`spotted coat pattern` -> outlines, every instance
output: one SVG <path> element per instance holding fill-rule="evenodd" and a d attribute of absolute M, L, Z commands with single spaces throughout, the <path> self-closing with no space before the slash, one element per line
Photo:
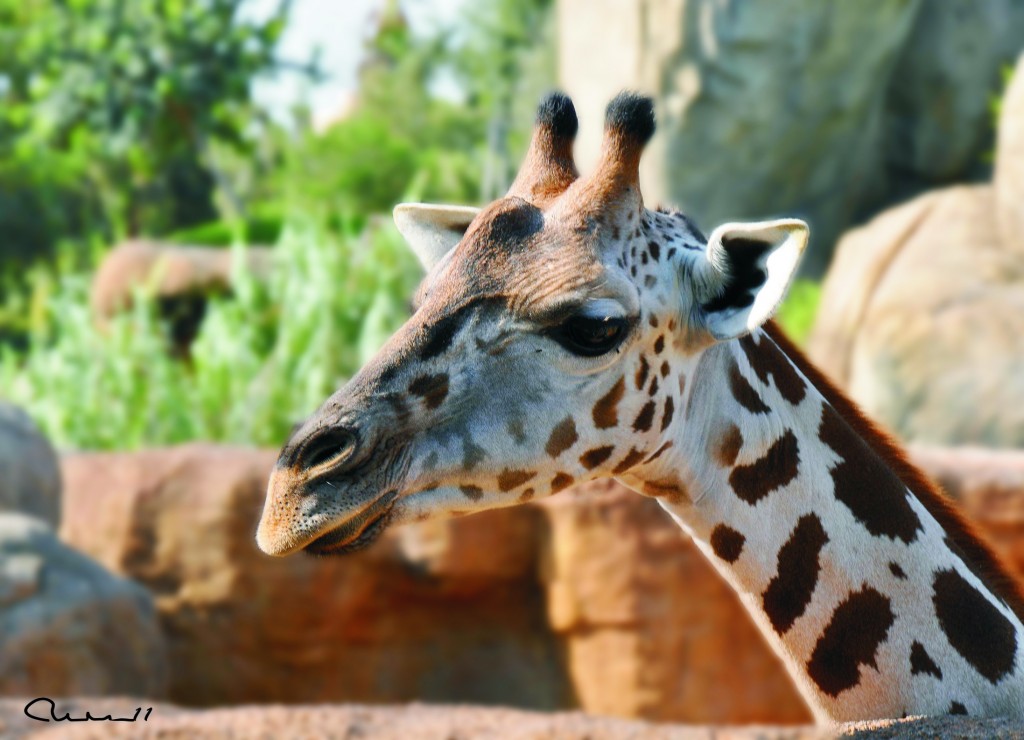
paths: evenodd
<path fill-rule="evenodd" d="M 567 158 L 565 111 L 541 115 L 528 163 L 508 196 L 486 208 L 424 282 L 414 315 L 367 367 L 297 431 L 280 456 L 261 523 L 260 546 L 279 555 L 301 549 L 332 555 L 367 545 L 386 525 L 527 502 L 589 479 L 612 476 L 661 503 L 738 593 L 767 640 L 776 648 L 817 718 L 832 721 L 925 714 L 1024 715 L 1024 632 L 1017 600 L 987 577 L 983 551 L 896 468 L 772 330 L 758 329 L 741 338 L 714 342 L 701 322 L 699 268 L 709 241 L 682 213 L 645 209 L 637 185 L 639 150 L 651 131 L 635 132 L 626 110 L 609 109 L 604 160 L 592 177 L 580 181 Z M 595 359 L 572 358 L 551 340 L 567 313 L 599 310 L 614 313 L 629 324 L 629 336 L 614 353 Z M 702 308 L 748 304 L 763 271 L 752 262 Z"/>

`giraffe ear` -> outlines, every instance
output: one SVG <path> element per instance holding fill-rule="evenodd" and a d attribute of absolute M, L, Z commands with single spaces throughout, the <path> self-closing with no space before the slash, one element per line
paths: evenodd
<path fill-rule="evenodd" d="M 396 206 L 393 211 L 393 216 L 396 226 L 420 261 L 428 272 L 459 242 L 480 209 L 466 206 L 442 205 L 415 203 L 403 203 Z"/>
<path fill-rule="evenodd" d="M 793 278 L 808 241 L 809 229 L 805 222 L 793 218 L 752 223 L 727 223 L 715 229 L 708 242 L 704 267 L 697 292 L 706 327 L 716 339 L 725 340 L 744 335 L 768 321 L 781 302 Z"/>

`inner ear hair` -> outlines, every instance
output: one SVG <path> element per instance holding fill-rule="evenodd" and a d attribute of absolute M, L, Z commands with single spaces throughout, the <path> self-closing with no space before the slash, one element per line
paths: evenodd
<path fill-rule="evenodd" d="M 723 240 L 722 244 L 728 257 L 724 266 L 725 278 L 724 287 L 716 297 L 702 304 L 702 309 L 708 313 L 730 309 L 745 308 L 753 304 L 758 291 L 768 278 L 764 263 L 767 254 L 773 245 L 767 241 L 743 238 L 728 238 Z"/>

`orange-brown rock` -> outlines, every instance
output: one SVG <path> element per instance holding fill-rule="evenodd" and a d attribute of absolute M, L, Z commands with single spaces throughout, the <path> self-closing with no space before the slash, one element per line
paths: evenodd
<path fill-rule="evenodd" d="M 771 652 L 735 595 L 688 538 L 654 500 L 639 495 L 608 479 L 580 486 L 542 503 L 551 518 L 551 541 L 546 570 L 551 627 L 565 640 L 568 669 L 580 706 L 591 712 L 666 721 L 725 723 L 810 721 L 809 713 L 777 657 Z"/>
<path fill-rule="evenodd" d="M 974 522 L 1020 578 L 1024 581 L 1024 451 L 962 447 L 958 448 L 925 446 L 912 447 L 912 457 L 960 506 L 969 519 Z"/>
<path fill-rule="evenodd" d="M 463 701 L 545 708 L 580 708 L 604 713 L 686 721 L 799 721 L 809 719 L 791 685 L 731 593 L 658 505 L 613 483 L 595 484 L 552 500 L 455 519 L 394 528 L 369 550 L 338 559 L 270 558 L 256 550 L 253 536 L 275 451 L 192 445 L 132 454 L 81 454 L 65 458 L 65 539 L 118 572 L 130 575 L 153 591 L 171 653 L 171 699 L 193 705 L 270 701 Z"/>
<path fill-rule="evenodd" d="M 839 382 L 865 410 L 905 439 L 930 444 L 1004 446 L 1024 445 L 1024 375 L 1017 370 L 1024 351 L 1024 263 L 1020 253 L 1001 243 L 994 224 L 995 193 L 990 185 L 954 187 L 923 195 L 880 216 L 843 237 L 824 285 L 817 319 L 808 347 L 811 358 Z"/>
<path fill-rule="evenodd" d="M 347 557 L 319 559 L 303 555 L 278 560 L 260 553 L 253 538 L 275 452 L 198 445 L 129 454 L 82 454 L 65 458 L 64 539 L 117 572 L 129 575 L 153 591 L 170 652 L 170 698 L 183 704 L 208 705 L 263 701 L 292 702 L 343 700 L 382 702 L 416 699 L 515 704 L 540 708 L 567 706 L 571 697 L 556 639 L 546 627 L 544 596 L 536 575 L 536 561 L 545 522 L 539 509 L 523 507 L 445 522 L 391 530 L 369 550 Z"/>
<path fill-rule="evenodd" d="M 167 665 L 164 641 L 158 626 L 151 596 L 137 584 L 111 574 L 93 560 L 63 544 L 46 522 L 25 514 L 0 511 L 0 696 L 34 696 L 105 695 L 137 692 L 158 698 L 166 696 Z"/>

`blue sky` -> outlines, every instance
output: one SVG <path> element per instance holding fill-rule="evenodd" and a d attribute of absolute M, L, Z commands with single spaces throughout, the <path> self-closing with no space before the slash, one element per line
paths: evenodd
<path fill-rule="evenodd" d="M 383 0 L 294 0 L 290 24 L 280 46 L 280 57 L 301 62 L 308 59 L 313 48 L 321 47 L 321 65 L 331 78 L 315 87 L 303 82 L 295 75 L 285 74 L 256 82 L 254 92 L 256 99 L 282 121 L 289 119 L 289 111 L 294 104 L 304 98 L 310 102 L 315 122 L 333 116 L 353 93 L 356 85 L 356 73 L 362 54 L 362 43 Z M 402 0 L 401 4 L 414 29 L 427 29 L 436 23 L 452 18 L 466 0 Z M 264 17 L 277 7 L 279 0 L 249 0 L 246 13 L 256 17 Z"/>

